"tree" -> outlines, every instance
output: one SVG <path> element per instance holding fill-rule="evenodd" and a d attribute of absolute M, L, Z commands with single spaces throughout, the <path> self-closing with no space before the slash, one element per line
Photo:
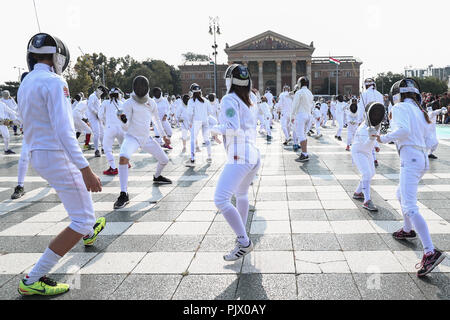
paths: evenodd
<path fill-rule="evenodd" d="M 1 90 L 1 91 L 6 90 L 8 90 L 9 91 L 11 96 L 16 97 L 17 95 L 17 93 L 20 83 L 16 81 L 7 81 L 2 85 L 0 86 Z"/>
<path fill-rule="evenodd" d="M 432 77 L 428 77 L 426 78 L 413 78 L 419 83 L 422 92 L 429 92 L 435 95 L 445 93 L 448 89 L 447 83 L 436 78 Z M 386 74 L 384 73 L 379 74 L 375 80 L 377 88 L 380 92 L 385 93 L 389 93 L 390 90 L 393 84 L 406 77 L 402 74 L 394 74 L 391 72 L 387 72 Z"/>
<path fill-rule="evenodd" d="M 209 56 L 195 53 L 191 52 L 188 52 L 184 54 L 181 54 L 185 61 L 185 63 L 188 62 L 207 62 L 211 60 Z"/>

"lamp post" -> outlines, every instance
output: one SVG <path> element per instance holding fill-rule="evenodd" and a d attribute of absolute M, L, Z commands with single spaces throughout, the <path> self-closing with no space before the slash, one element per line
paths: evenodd
<path fill-rule="evenodd" d="M 14 66 L 14 69 L 18 69 L 18 73 L 19 73 L 18 77 L 18 81 L 20 82 L 21 74 L 21 70 L 23 71 L 26 69 L 16 66 Z"/>
<path fill-rule="evenodd" d="M 217 50 L 218 46 L 216 40 L 216 35 L 220 35 L 221 34 L 220 30 L 219 21 L 219 17 L 215 16 L 217 17 L 209 17 L 209 33 L 214 36 L 214 43 L 212 47 L 214 51 L 213 50 L 214 62 L 214 91 L 217 97 L 217 54 L 218 54 Z"/>

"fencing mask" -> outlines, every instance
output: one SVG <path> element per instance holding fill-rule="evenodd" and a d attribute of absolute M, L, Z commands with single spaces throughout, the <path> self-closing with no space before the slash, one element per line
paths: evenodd
<path fill-rule="evenodd" d="M 383 104 L 376 102 L 372 102 L 366 106 L 366 110 L 365 114 L 366 118 L 366 122 L 367 126 L 372 127 L 378 127 L 381 123 L 383 120 L 385 116 L 385 108 Z"/>
<path fill-rule="evenodd" d="M 147 102 L 148 98 L 149 88 L 149 83 L 148 79 L 144 76 L 138 76 L 134 78 L 132 88 L 133 86 L 133 89 L 132 98 L 139 103 L 143 103 Z"/>

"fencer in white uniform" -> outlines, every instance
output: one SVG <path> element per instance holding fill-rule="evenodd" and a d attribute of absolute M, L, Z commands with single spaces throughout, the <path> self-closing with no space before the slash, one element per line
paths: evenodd
<path fill-rule="evenodd" d="M 328 119 L 328 113 L 329 109 L 328 108 L 328 104 L 324 101 L 323 97 L 320 101 L 321 107 L 320 105 L 320 110 L 322 114 L 322 126 L 326 126 Z"/>
<path fill-rule="evenodd" d="M 332 117 L 332 126 L 335 126 L 336 124 L 336 101 L 334 95 L 332 99 L 329 103 L 330 112 Z"/>
<path fill-rule="evenodd" d="M 434 247 L 430 234 L 427 223 L 421 214 L 417 202 L 417 195 L 419 183 L 425 173 L 429 168 L 428 150 L 432 145 L 432 140 L 430 136 L 430 129 L 431 122 L 426 112 L 421 105 L 421 96 L 419 84 L 414 79 L 406 78 L 397 82 L 392 86 L 390 95 L 392 104 L 392 132 L 386 135 L 376 137 L 380 143 L 387 143 L 394 140 L 400 156 L 401 166 L 400 165 L 399 187 L 397 193 L 398 200 L 400 201 L 404 220 L 404 227 L 392 235 L 396 240 L 414 239 L 418 234 L 423 246 L 424 253 L 417 276 L 422 277 L 428 274 L 440 263 L 445 259 L 445 254 Z"/>
<path fill-rule="evenodd" d="M 385 112 L 384 105 L 374 102 L 367 106 L 366 111 L 363 115 L 365 120 L 357 129 L 352 147 L 352 158 L 353 162 L 357 167 L 362 176 L 359 184 L 353 196 L 354 199 L 360 200 L 364 200 L 363 207 L 367 210 L 376 212 L 378 210 L 371 200 L 371 181 L 375 173 L 375 168 L 372 151 L 377 144 L 376 137 L 374 137 L 380 133 L 380 125 L 384 117 Z M 352 104 L 350 108 L 352 110 L 349 116 L 349 121 L 359 121 L 359 117 L 356 104 Z"/>
<path fill-rule="evenodd" d="M 345 109 L 345 111 L 347 115 L 347 146 L 346 151 L 349 151 L 354 139 L 354 137 L 359 126 L 362 121 L 358 112 L 357 100 L 353 98 L 349 107 Z"/>
<path fill-rule="evenodd" d="M 215 204 L 237 236 L 236 247 L 223 257 L 227 261 L 235 261 L 245 256 L 253 250 L 253 244 L 246 231 L 249 207 L 248 193 L 250 186 L 260 167 L 260 153 L 256 146 L 256 121 L 250 109 L 254 107 L 250 98 L 251 86 L 251 78 L 248 69 L 244 65 L 233 64 L 227 70 L 225 74 L 228 94 L 222 99 L 221 124 L 213 129 L 216 133 L 223 135 L 227 158 L 227 162 L 218 181 L 214 198 Z M 231 199 L 234 194 L 236 201 L 236 207 L 231 203 Z"/>
<path fill-rule="evenodd" d="M 323 121 L 322 119 L 323 115 L 322 111 L 321 110 L 321 104 L 319 103 L 318 102 L 312 112 L 313 117 L 317 133 L 316 136 L 316 138 L 318 138 L 322 137 L 321 130 L 321 125 Z"/>
<path fill-rule="evenodd" d="M 18 93 L 18 108 L 24 127 L 24 138 L 28 146 L 31 164 L 35 171 L 55 189 L 69 216 L 71 223 L 50 244 L 41 257 L 28 274 L 19 284 L 19 293 L 23 295 L 54 295 L 69 291 L 69 285 L 60 283 L 50 279 L 46 275 L 71 248 L 83 237 L 85 246 L 92 246 L 106 223 L 103 217 L 96 220 L 90 191 L 95 192 L 101 191 L 101 183 L 99 179 L 92 171 L 79 146 L 75 136 L 69 90 L 67 83 L 61 75 L 69 63 L 69 53 L 67 48 L 61 40 L 44 33 L 33 36 L 28 45 L 27 59 L 30 72 L 21 84 Z"/>
<path fill-rule="evenodd" d="M 89 122 L 93 132 L 94 137 L 93 138 L 94 141 L 95 157 L 100 157 L 101 153 L 99 149 L 100 145 L 103 140 L 103 136 L 104 132 L 103 127 L 98 117 L 98 112 L 101 104 L 101 100 L 107 98 L 108 93 L 108 89 L 101 85 L 97 87 L 96 91 L 89 96 L 88 101 L 88 106 L 86 114 L 87 114 Z"/>
<path fill-rule="evenodd" d="M 430 121 L 432 122 L 430 126 L 430 139 L 432 140 L 432 144 L 429 153 L 428 157 L 431 159 L 437 159 L 437 156 L 434 155 L 434 153 L 437 149 L 439 144 L 439 142 L 437 138 L 436 126 L 436 122 L 437 116 L 442 115 L 446 115 L 448 112 L 447 108 L 444 107 L 440 109 L 437 109 L 433 110 L 433 107 L 428 107 L 427 110 Z"/>
<path fill-rule="evenodd" d="M 85 141 L 84 150 L 89 150 L 89 144 L 92 133 L 93 133 L 91 127 L 82 119 L 86 119 L 87 105 L 88 107 L 87 100 L 82 100 L 82 95 L 79 93 L 74 96 L 74 101 L 73 108 L 72 112 L 74 124 L 75 131 L 77 134 L 77 139 L 79 138 L 79 134 L 84 133 L 86 137 Z"/>
<path fill-rule="evenodd" d="M 159 118 L 165 133 L 170 140 L 173 133 L 168 119 L 170 115 L 170 105 L 166 97 L 163 97 L 161 88 L 157 87 L 152 89 L 152 94 L 154 101 L 157 105 L 158 109 Z M 172 148 L 170 145 L 162 142 L 161 135 L 159 131 L 156 126 L 155 131 L 155 136 L 158 141 L 162 146 L 164 148 L 171 150 Z"/>
<path fill-rule="evenodd" d="M 298 84 L 299 90 L 295 94 L 292 107 L 291 121 L 294 122 L 295 120 L 296 128 L 296 133 L 301 146 L 302 152 L 300 156 L 296 161 L 299 162 L 304 162 L 309 161 L 309 156 L 307 150 L 307 139 L 306 132 L 310 119 L 312 109 L 314 106 L 314 96 L 308 88 L 309 84 L 309 79 L 306 77 L 302 77 L 298 80 Z"/>
<path fill-rule="evenodd" d="M 261 126 L 265 126 L 264 127 L 267 137 L 266 136 L 267 141 L 271 141 L 272 139 L 271 125 L 272 115 L 270 110 L 270 106 L 268 105 L 266 97 L 263 96 L 261 99 L 261 103 L 258 105 L 259 111 L 260 116 L 259 119 L 261 122 Z"/>
<path fill-rule="evenodd" d="M 3 90 L 2 93 L 2 98 L 0 99 L 0 103 L 1 102 L 5 103 L 10 109 L 17 113 L 17 109 L 18 107 L 16 102 L 13 97 L 11 97 L 9 90 Z M 13 127 L 14 135 L 18 135 L 17 131 L 18 125 L 14 125 Z"/>
<path fill-rule="evenodd" d="M 264 95 L 265 96 L 267 100 L 269 105 L 271 108 L 274 107 L 274 97 L 269 88 L 267 88 Z"/>
<path fill-rule="evenodd" d="M 373 102 L 377 102 L 383 104 L 384 106 L 384 98 L 382 94 L 378 91 L 376 89 L 376 84 L 374 80 L 375 79 L 369 78 L 364 80 L 365 87 L 365 91 L 361 93 L 360 98 L 358 105 L 358 114 L 361 120 L 364 118 L 364 114 L 366 106 Z"/>
<path fill-rule="evenodd" d="M 182 140 L 183 146 L 182 153 L 186 153 L 186 144 L 190 130 L 191 125 L 190 120 L 190 116 L 188 110 L 188 103 L 190 98 L 189 95 L 183 95 L 181 103 L 179 104 L 176 116 L 180 125 L 182 136 Z"/>
<path fill-rule="evenodd" d="M 0 133 L 3 138 L 4 146 L 4 154 L 7 155 L 11 154 L 15 154 L 15 152 L 9 149 L 10 135 L 9 131 L 8 126 L 13 123 L 17 123 L 18 122 L 17 113 L 9 107 L 4 103 L 0 101 Z"/>
<path fill-rule="evenodd" d="M 289 94 L 290 90 L 289 86 L 284 86 L 283 91 L 279 97 L 279 103 L 278 103 L 280 108 L 281 114 L 280 120 L 282 129 L 285 139 L 284 145 L 287 145 L 291 137 L 291 122 L 292 106 L 293 100 L 291 95 Z"/>
<path fill-rule="evenodd" d="M 191 145 L 191 153 L 190 162 L 187 164 L 191 166 L 195 165 L 195 158 L 196 148 L 195 144 L 198 135 L 201 130 L 202 136 L 207 149 L 207 162 L 212 162 L 211 153 L 211 143 L 209 139 L 210 134 L 209 123 L 209 117 L 211 106 L 208 100 L 202 97 L 201 87 L 195 83 L 191 85 L 190 90 L 193 94 L 192 98 L 188 101 L 188 110 L 190 118 L 189 121 L 191 125 L 190 139 Z"/>
<path fill-rule="evenodd" d="M 109 93 L 109 99 L 105 99 L 102 103 L 99 109 L 98 116 L 104 127 L 104 136 L 102 144 L 105 152 L 105 156 L 110 167 L 102 173 L 105 175 L 117 175 L 118 171 L 113 154 L 113 145 L 116 139 L 119 143 L 119 145 L 122 145 L 124 138 L 124 125 L 118 116 L 123 113 L 122 105 L 123 105 L 122 101 L 120 100 L 118 88 L 112 88 Z"/>
<path fill-rule="evenodd" d="M 120 149 L 119 176 L 121 192 L 119 197 L 114 204 L 114 209 L 120 209 L 124 207 L 129 203 L 128 186 L 128 180 L 129 162 L 133 154 L 140 148 L 144 151 L 154 156 L 158 162 L 153 179 L 153 184 L 172 184 L 171 180 L 162 176 L 162 171 L 169 161 L 168 157 L 161 147 L 159 143 L 150 136 L 150 124 L 153 118 L 153 124 L 160 134 L 163 133 L 162 138 L 166 144 L 170 144 L 170 139 L 166 135 L 161 123 L 157 106 L 154 100 L 149 97 L 149 80 L 144 76 L 137 76 L 133 81 L 133 92 L 130 97 L 122 106 L 123 113 L 118 116 L 124 124 L 125 137 Z"/>
<path fill-rule="evenodd" d="M 336 105 L 336 118 L 338 125 L 338 129 L 335 138 L 339 140 L 340 141 L 342 141 L 342 133 L 344 126 L 344 121 L 345 109 L 347 105 L 348 104 L 344 101 L 344 97 L 342 95 L 338 95 Z"/>

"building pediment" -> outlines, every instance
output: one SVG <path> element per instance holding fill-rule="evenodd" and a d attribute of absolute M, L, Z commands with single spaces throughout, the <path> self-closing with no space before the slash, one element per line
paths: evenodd
<path fill-rule="evenodd" d="M 297 41 L 286 37 L 276 33 L 272 31 L 267 31 L 263 33 L 254 37 L 232 46 L 225 49 L 225 52 L 229 53 L 239 51 L 257 51 L 280 50 L 293 50 L 310 51 L 311 53 L 315 50 L 312 42 L 310 46 Z"/>

